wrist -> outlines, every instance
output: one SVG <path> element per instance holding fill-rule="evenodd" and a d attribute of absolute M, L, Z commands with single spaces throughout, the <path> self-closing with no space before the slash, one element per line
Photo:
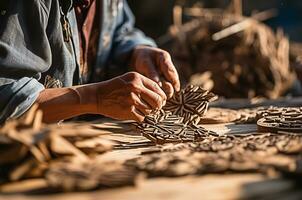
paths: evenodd
<path fill-rule="evenodd" d="M 87 84 L 89 85 L 85 85 L 72 87 L 72 91 L 73 90 L 77 93 L 78 97 L 78 101 L 80 106 L 81 107 L 89 114 L 96 114 L 98 109 L 97 90 L 96 84 Z"/>

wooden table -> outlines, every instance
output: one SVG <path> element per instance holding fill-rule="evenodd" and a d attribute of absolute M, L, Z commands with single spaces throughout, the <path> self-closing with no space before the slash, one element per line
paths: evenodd
<path fill-rule="evenodd" d="M 76 200 L 98 199 L 111 200 L 141 200 L 162 199 L 169 200 L 192 199 L 226 199 L 253 198 L 257 197 L 257 194 L 275 191 L 283 192 L 291 187 L 292 183 L 288 181 L 276 179 L 277 180 L 270 180 L 266 177 L 260 174 L 252 174 L 247 173 L 243 174 L 231 174 L 217 175 L 191 176 L 176 178 L 157 178 L 140 181 L 136 187 L 126 187 L 114 189 L 108 189 L 89 192 L 47 195 L 31 196 L 18 194 L 14 195 L 0 195 L 1 200 L 65 200 L 69 199 Z M 100 156 L 100 159 L 117 160 L 123 160 L 138 157 L 142 151 L 153 145 L 145 138 L 136 133 L 130 125 L 126 122 L 119 122 L 107 120 L 94 124 L 99 130 L 107 133 L 104 137 L 118 142 L 116 148 L 112 151 Z M 252 133 L 257 131 L 256 125 L 246 125 L 223 124 L 219 125 L 205 125 L 207 129 L 213 130 L 221 134 L 245 133 Z"/>

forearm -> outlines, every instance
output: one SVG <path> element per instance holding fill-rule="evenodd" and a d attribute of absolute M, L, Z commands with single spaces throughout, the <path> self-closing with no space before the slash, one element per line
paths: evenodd
<path fill-rule="evenodd" d="M 88 84 L 83 86 L 78 86 L 76 87 L 64 88 L 46 89 L 41 92 L 36 102 L 39 104 L 39 108 L 43 111 L 44 115 L 43 120 L 44 122 L 49 123 L 57 122 L 61 120 L 67 119 L 84 114 L 96 113 L 97 107 L 96 103 L 94 103 L 94 99 L 93 92 L 89 91 L 91 88 Z"/>

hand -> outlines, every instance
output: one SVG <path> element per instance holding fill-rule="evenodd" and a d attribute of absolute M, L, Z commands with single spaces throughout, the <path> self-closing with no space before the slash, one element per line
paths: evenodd
<path fill-rule="evenodd" d="M 144 120 L 145 116 L 149 114 L 154 110 L 161 109 L 164 105 L 166 101 L 167 97 L 158 84 L 150 79 L 143 76 L 135 72 L 131 72 L 126 74 L 110 80 L 98 84 L 94 84 L 96 96 L 96 101 L 98 105 L 97 113 L 116 119 L 123 120 L 134 120 L 140 122 Z"/>
<path fill-rule="evenodd" d="M 134 70 L 158 83 L 163 89 L 168 97 L 169 98 L 173 97 L 174 91 L 180 91 L 180 83 L 178 74 L 176 68 L 172 62 L 171 57 L 169 53 L 163 50 L 156 48 L 145 46 L 137 46 L 133 51 L 131 62 L 131 66 Z M 161 80 L 161 75 L 162 75 L 165 80 Z"/>

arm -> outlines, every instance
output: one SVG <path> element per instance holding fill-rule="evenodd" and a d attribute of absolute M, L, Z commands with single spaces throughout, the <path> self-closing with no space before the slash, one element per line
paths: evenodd
<path fill-rule="evenodd" d="M 72 87 L 50 89 L 46 89 L 42 91 L 36 101 L 39 105 L 39 109 L 40 109 L 44 112 L 43 121 L 49 123 L 57 122 L 61 120 L 67 119 L 88 113 L 92 113 L 96 114 L 98 109 L 97 110 L 97 105 L 93 95 L 94 91 L 91 90 L 93 86 L 87 85 L 82 86 Z"/>
<path fill-rule="evenodd" d="M 166 96 L 157 84 L 151 80 L 137 73 L 132 72 L 104 82 L 66 88 L 46 89 L 41 92 L 36 102 L 40 104 L 40 108 L 45 114 L 43 120 L 48 123 L 55 122 L 83 114 L 99 114 L 116 119 L 125 120 L 130 120 L 143 121 L 145 115 L 150 114 L 152 110 L 160 109 L 165 104 Z"/>

